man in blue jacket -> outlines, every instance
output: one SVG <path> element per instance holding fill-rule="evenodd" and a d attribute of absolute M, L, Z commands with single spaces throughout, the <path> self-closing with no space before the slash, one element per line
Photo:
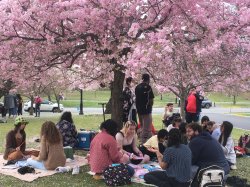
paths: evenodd
<path fill-rule="evenodd" d="M 202 132 L 202 130 L 201 126 L 197 123 L 192 123 L 187 126 L 187 127 L 186 131 L 187 137 L 190 141 L 189 146 L 192 152 L 192 165 L 195 165 L 199 167 L 199 169 L 205 168 L 212 165 L 216 165 L 224 169 L 225 173 L 225 175 L 229 173 L 230 168 L 228 163 L 226 159 L 221 146 L 218 141 L 213 138 L 212 137 L 208 132 Z"/>

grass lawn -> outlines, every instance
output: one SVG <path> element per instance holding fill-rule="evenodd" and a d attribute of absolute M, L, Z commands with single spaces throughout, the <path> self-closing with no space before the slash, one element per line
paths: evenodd
<path fill-rule="evenodd" d="M 204 95 L 208 98 L 213 102 L 215 102 L 217 106 L 224 107 L 250 107 L 250 97 L 249 93 L 245 93 L 240 95 L 236 98 L 236 105 L 233 105 L 233 98 L 230 96 L 226 96 L 225 94 L 219 93 L 207 93 Z M 108 101 L 110 97 L 110 91 L 108 90 L 98 90 L 94 91 L 84 91 L 83 94 L 83 101 L 84 107 L 96 107 L 101 106 L 97 104 L 103 102 L 108 102 Z M 154 107 L 164 107 L 166 103 L 170 102 L 175 103 L 176 99 L 175 95 L 172 93 L 165 93 L 161 95 L 156 93 L 156 90 L 155 92 Z M 66 91 L 65 96 L 66 100 L 63 100 L 62 103 L 66 107 L 77 107 L 79 106 L 79 102 L 80 94 L 78 91 Z"/>
<path fill-rule="evenodd" d="M 233 105 L 233 100 L 232 96 L 228 96 L 222 93 L 216 93 L 210 92 L 205 94 L 205 97 L 209 98 L 211 101 L 216 103 L 216 106 L 225 107 L 250 107 L 250 94 L 248 93 L 244 93 L 236 97 L 236 105 Z M 83 103 L 84 107 L 102 107 L 97 103 L 106 103 L 109 101 L 110 95 L 110 90 L 106 89 L 102 89 L 98 90 L 89 91 L 83 91 Z M 64 94 L 65 100 L 61 101 L 61 102 L 64 106 L 65 107 L 79 107 L 80 101 L 80 92 L 78 91 L 65 91 Z M 169 93 L 165 93 L 161 95 L 156 93 L 156 91 L 154 91 L 155 95 L 154 103 L 154 107 L 163 107 L 169 102 L 175 103 L 176 102 L 176 98 L 174 94 L 170 92 Z M 47 95 L 41 95 L 43 99 L 47 99 Z M 57 102 L 56 101 L 53 95 L 51 97 L 53 102 Z M 30 99 L 24 97 L 25 102 L 26 101 Z M 3 97 L 0 99 L 2 102 L 3 98 Z M 177 106 L 177 104 L 174 105 Z"/>
<path fill-rule="evenodd" d="M 38 179 L 31 183 L 21 181 L 15 178 L 3 175 L 0 175 L 0 186 L 30 186 L 38 187 L 51 186 L 72 186 L 77 187 L 84 186 L 106 186 L 103 181 L 96 181 L 91 178 L 92 177 L 85 173 L 90 170 L 88 166 L 82 166 L 81 169 L 80 174 L 72 176 L 71 173 L 60 174 L 56 174 L 51 176 Z M 48 118 L 44 117 L 38 118 L 32 118 L 34 117 L 26 118 L 31 122 L 26 126 L 27 142 L 28 140 L 27 147 L 36 147 L 40 144 L 34 142 L 35 138 L 39 137 L 40 128 L 42 123 L 47 120 L 50 120 L 54 122 L 58 122 L 59 116 L 60 115 Z M 85 116 L 74 115 L 73 118 L 78 130 L 79 128 L 91 129 L 99 129 L 99 124 L 103 121 L 102 115 L 91 115 Z M 230 174 L 239 176 L 243 178 L 250 178 L 250 165 L 249 158 L 241 158 L 237 160 L 237 165 L 238 169 Z M 7 123 L 0 123 L 0 146 L 0 152 L 3 153 L 4 149 L 5 141 L 5 137 L 8 131 L 13 128 L 14 119 L 9 119 Z M 160 129 L 162 126 L 161 119 L 162 115 L 154 115 L 153 118 L 156 129 Z M 233 129 L 233 138 L 238 140 L 240 136 L 245 132 L 239 129 Z M 77 154 L 83 155 L 87 152 L 79 151 L 78 150 Z M 139 186 L 143 185 L 133 184 L 132 187 Z M 250 184 L 250 181 L 247 182 Z"/>
<path fill-rule="evenodd" d="M 250 117 L 250 113 L 245 112 L 247 113 L 235 113 L 237 112 L 233 113 L 233 115 L 243 116 L 248 117 Z"/>

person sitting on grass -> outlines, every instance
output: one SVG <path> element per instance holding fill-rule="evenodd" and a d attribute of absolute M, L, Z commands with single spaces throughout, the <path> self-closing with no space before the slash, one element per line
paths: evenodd
<path fill-rule="evenodd" d="M 143 157 L 143 158 L 142 162 L 145 163 L 149 161 L 150 159 L 151 158 L 147 155 L 143 155 L 143 153 L 138 149 L 137 144 L 137 137 L 136 130 L 137 124 L 133 121 L 127 121 L 124 125 L 121 131 L 116 134 L 116 138 L 118 145 L 121 150 L 120 150 L 123 154 L 127 155 L 128 160 L 134 157 L 132 156 L 134 155 L 138 157 Z"/>
<path fill-rule="evenodd" d="M 151 184 L 162 187 L 188 187 L 190 183 L 191 170 L 191 166 L 192 154 L 190 149 L 187 145 L 181 144 L 181 135 L 179 130 L 177 129 L 171 129 L 168 135 L 168 145 L 163 154 L 163 156 L 159 151 L 159 150 L 152 149 L 151 151 L 156 153 L 159 164 L 163 171 L 153 171 L 146 174 L 145 173 L 144 179 L 146 183 Z"/>
<path fill-rule="evenodd" d="M 59 122 L 56 125 L 56 126 L 59 130 L 62 136 L 63 140 L 63 146 L 69 146 L 73 148 L 75 148 L 77 146 L 78 142 L 77 135 L 77 131 L 73 121 L 71 112 L 67 112 L 67 111 L 62 114 L 62 115 Z"/>
<path fill-rule="evenodd" d="M 208 132 L 204 131 L 202 131 L 202 126 L 197 123 L 193 122 L 193 123 L 188 124 L 186 130 L 187 137 L 190 141 L 188 145 L 192 152 L 192 175 L 193 177 L 197 173 L 197 169 L 201 169 L 214 165 L 216 165 L 220 167 L 224 170 L 226 176 L 229 172 L 229 165 L 226 159 L 221 146 L 218 141 L 213 138 Z"/>
<path fill-rule="evenodd" d="M 169 132 L 172 128 L 176 128 L 179 129 L 179 127 L 182 121 L 181 118 L 177 117 L 173 119 L 172 124 L 169 125 L 166 130 Z"/>
<path fill-rule="evenodd" d="M 66 160 L 66 159 L 63 147 L 62 139 L 61 135 L 59 131 L 56 127 L 54 123 L 50 121 L 46 121 L 46 122 L 42 124 L 40 136 L 41 141 L 40 146 L 40 152 L 37 158 L 33 156 L 27 160 L 28 165 L 29 165 L 35 168 L 45 170 L 53 170 L 60 166 L 62 167 L 65 166 Z"/>
<path fill-rule="evenodd" d="M 162 155 L 163 153 L 164 152 L 166 147 L 164 146 L 166 145 L 165 143 L 168 137 L 168 133 L 166 129 L 162 129 L 158 131 L 157 135 L 152 136 L 148 141 L 139 147 L 141 148 L 139 148 L 142 153 L 150 156 L 151 161 L 152 160 L 157 157 L 155 152 L 151 152 L 147 149 L 153 148 L 159 151 Z"/>
<path fill-rule="evenodd" d="M 213 121 L 209 121 L 207 124 L 207 130 L 211 135 L 214 139 L 218 140 L 221 134 L 221 131 L 220 124 L 217 124 Z"/>
<path fill-rule="evenodd" d="M 179 130 L 181 134 L 181 143 L 187 145 L 188 144 L 188 140 L 186 134 L 186 129 L 187 123 L 186 122 L 182 122 L 179 127 Z"/>
<path fill-rule="evenodd" d="M 94 178 L 95 179 L 101 179 L 101 175 L 106 168 L 110 165 L 116 163 L 126 163 L 128 160 L 126 156 L 125 158 L 123 153 L 119 151 L 117 143 L 115 139 L 115 136 L 118 130 L 118 126 L 116 122 L 110 119 L 108 119 L 101 124 L 100 127 L 101 132 L 97 134 L 91 142 L 90 147 L 90 151 L 88 157 L 91 172 L 95 173 Z"/>
<path fill-rule="evenodd" d="M 162 120 L 166 127 L 171 124 L 172 120 L 173 120 L 172 115 L 173 117 L 173 105 L 174 107 L 173 103 L 167 103 L 165 107 L 165 109 L 164 113 L 163 118 Z"/>
<path fill-rule="evenodd" d="M 234 141 L 232 137 L 231 138 L 231 133 L 233 129 L 233 124 L 227 121 L 223 121 L 223 122 L 220 128 L 221 130 L 221 134 L 218 140 L 221 145 L 224 152 L 226 158 L 228 162 L 231 169 L 237 169 L 236 164 L 236 154 L 234 150 Z"/>
<path fill-rule="evenodd" d="M 15 122 L 14 123 L 15 127 L 14 130 L 9 131 L 6 137 L 6 145 L 4 154 L 3 158 L 6 160 L 10 161 L 11 160 L 19 160 L 32 155 L 38 155 L 38 152 L 36 151 L 26 151 L 26 137 L 25 128 L 26 126 L 29 122 L 22 117 L 20 116 L 19 116 L 15 118 Z"/>
<path fill-rule="evenodd" d="M 204 131 L 208 131 L 207 127 L 207 123 L 210 121 L 208 116 L 203 116 L 201 119 L 201 124 L 203 132 Z"/>

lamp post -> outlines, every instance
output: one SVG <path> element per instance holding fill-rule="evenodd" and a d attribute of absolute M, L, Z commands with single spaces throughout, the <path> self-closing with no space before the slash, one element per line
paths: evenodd
<path fill-rule="evenodd" d="M 79 115 L 83 115 L 83 91 L 84 90 L 80 89 L 80 108 Z"/>

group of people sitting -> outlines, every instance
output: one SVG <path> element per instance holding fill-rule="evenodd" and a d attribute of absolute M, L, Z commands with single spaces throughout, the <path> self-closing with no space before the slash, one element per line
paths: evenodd
<path fill-rule="evenodd" d="M 136 160 L 140 160 L 140 163 L 146 163 L 150 161 L 158 161 L 160 166 L 165 171 L 155 171 L 147 173 L 143 179 L 148 183 L 160 186 L 188 186 L 191 180 L 200 169 L 213 165 L 223 168 L 225 174 L 228 174 L 230 169 L 236 169 L 236 156 L 234 150 L 234 143 L 231 134 L 233 126 L 230 122 L 224 121 L 219 128 L 205 116 L 201 121 L 201 125 L 194 122 L 189 124 L 181 122 L 180 118 L 173 119 L 173 123 L 171 128 L 163 129 L 159 130 L 157 134 L 148 139 L 145 143 L 139 145 L 137 134 L 137 124 L 133 121 L 127 121 L 119 132 L 117 123 L 109 119 L 100 124 L 100 131 L 91 142 L 89 156 L 88 156 L 91 171 L 95 173 L 95 178 L 98 179 L 106 168 L 113 163 L 132 163 Z M 63 147 L 68 146 L 75 147 L 77 144 L 77 131 L 70 112 L 65 112 L 57 124 L 47 121 L 42 124 L 40 135 L 40 151 L 36 150 L 26 151 L 26 138 L 25 127 L 29 122 L 19 115 L 15 120 L 14 129 L 9 132 L 6 137 L 6 147 L 4 155 L 4 159 L 9 160 L 18 160 L 24 158 L 28 158 L 26 163 L 35 168 L 47 170 L 53 170 L 58 167 L 65 165 L 66 159 Z M 218 132 L 220 136 L 212 136 Z M 213 124 L 211 128 L 209 124 Z"/>
<path fill-rule="evenodd" d="M 220 135 L 218 140 L 211 135 L 215 129 L 208 131 L 207 126 L 194 122 L 188 124 L 182 122 L 178 117 L 178 120 L 174 119 L 173 122 L 178 124 L 172 124 L 172 129 L 162 129 L 158 131 L 157 135 L 153 136 L 140 146 L 137 140 L 137 134 L 136 132 L 137 126 L 135 122 L 129 121 L 125 123 L 121 131 L 118 131 L 118 126 L 113 120 L 107 120 L 100 125 L 101 132 L 97 134 L 91 143 L 90 150 L 89 160 L 91 171 L 96 174 L 94 178 L 98 179 L 104 170 L 110 165 L 114 163 L 133 163 L 133 156 L 141 158 L 141 163 L 145 163 L 149 161 L 158 161 L 163 171 L 154 171 L 147 173 L 144 177 L 145 182 L 159 186 L 189 186 L 191 180 L 194 179 L 198 171 L 209 166 L 214 165 L 218 166 L 223 169 L 226 175 L 228 174 L 231 166 L 231 169 L 236 169 L 236 156 L 234 150 L 233 140 L 231 134 L 233 126 L 230 122 L 226 121 L 223 122 L 220 127 Z"/>
<path fill-rule="evenodd" d="M 40 150 L 34 150 L 26 151 L 26 138 L 25 127 L 29 122 L 21 116 L 16 117 L 14 124 L 14 129 L 9 132 L 6 137 L 6 144 L 4 156 L 4 159 L 10 161 L 16 161 L 22 159 L 27 159 L 27 164 L 33 167 L 38 169 L 49 170 L 53 170 L 60 166 L 65 166 L 66 161 L 66 157 L 64 153 L 64 146 L 76 147 L 78 142 L 77 137 L 77 131 L 72 118 L 71 112 L 64 112 L 61 117 L 61 118 L 57 124 L 50 121 L 45 121 L 42 125 L 40 133 Z"/>

